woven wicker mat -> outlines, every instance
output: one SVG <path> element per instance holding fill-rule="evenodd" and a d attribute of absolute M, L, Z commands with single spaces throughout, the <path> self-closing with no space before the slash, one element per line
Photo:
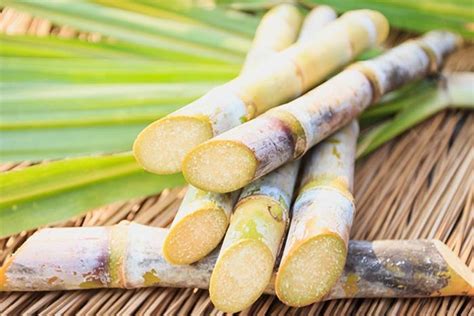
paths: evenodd
<path fill-rule="evenodd" d="M 385 239 L 436 238 L 443 241 L 473 269 L 474 263 L 472 259 L 474 196 L 474 113 L 458 111 L 449 111 L 440 113 L 393 141 L 387 144 L 356 166 L 355 196 L 358 210 L 352 232 L 351 239 Z M 0 293 L 0 314 L 5 315 L 32 314 L 64 314 L 93 315 L 97 314 L 182 315 L 216 315 L 223 314 L 212 307 L 207 291 L 196 289 L 149 288 L 134 290 L 106 290 L 64 291 L 44 293 Z M 344 315 L 349 314 L 372 315 L 447 315 L 474 315 L 473 301 L 468 298 L 394 299 L 371 299 L 339 300 L 316 304 L 303 308 L 289 308 L 272 296 L 265 295 L 240 315 Z M 111 205 L 89 212 L 85 215 L 55 226 L 76 226 L 111 225 L 126 219 L 149 225 L 165 227 L 171 223 L 184 193 L 184 188 L 163 191 L 158 195 Z M 12 34 L 44 34 L 49 32 L 65 36 L 88 37 L 86 33 L 78 33 L 71 29 L 54 27 L 46 21 L 38 19 L 7 9 L 2 12 L 0 31 Z M 445 68 L 451 70 L 474 71 L 474 47 L 470 46 L 451 56 Z M 0 241 L 0 264 L 34 232 L 26 232 Z M 0 172 L 27 167 L 27 162 L 18 164 L 5 164 L 0 166 Z M 396 42 L 406 34 L 392 34 L 391 39 Z"/>

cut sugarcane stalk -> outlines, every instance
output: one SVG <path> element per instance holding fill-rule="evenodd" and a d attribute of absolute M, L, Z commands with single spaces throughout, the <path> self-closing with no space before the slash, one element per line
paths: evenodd
<path fill-rule="evenodd" d="M 296 41 L 302 20 L 302 16 L 298 9 L 292 5 L 283 3 L 272 8 L 264 15 L 256 31 L 253 43 L 251 48 L 247 55 L 242 71 L 242 73 L 250 71 L 266 61 L 278 52 L 285 49 Z"/>
<path fill-rule="evenodd" d="M 329 292 L 343 272 L 346 259 L 349 236 L 355 210 L 352 192 L 356 146 L 359 128 L 356 120 L 351 123 L 312 149 L 305 157 L 305 163 L 300 191 L 293 206 L 292 219 L 281 263 L 277 275 L 275 286 L 276 292 L 280 300 L 291 306 L 304 306 L 322 299 Z M 321 267 L 321 269 L 308 269 L 309 266 L 314 267 Z"/>
<path fill-rule="evenodd" d="M 203 258 L 216 248 L 223 238 L 229 224 L 229 220 L 233 207 L 238 196 L 238 192 L 222 194 L 204 191 L 198 189 L 192 186 L 188 186 L 188 189 L 181 205 L 173 221 L 168 235 L 164 242 L 163 249 L 164 256 L 167 261 L 173 264 L 190 264 Z"/>
<path fill-rule="evenodd" d="M 208 192 L 190 186 L 173 222 L 163 247 L 164 256 L 171 264 L 190 264 L 199 260 L 210 253 L 222 240 L 229 223 L 231 212 L 238 194 L 219 194 Z M 262 19 L 257 30 L 252 49 L 247 56 L 243 72 L 249 71 L 254 64 L 260 62 L 266 56 L 267 58 L 291 44 L 296 39 L 301 22 L 301 16 L 296 7 L 286 4 L 282 4 L 269 11 Z M 281 33 L 270 32 L 275 28 L 279 29 Z"/>
<path fill-rule="evenodd" d="M 438 69 L 443 58 L 460 44 L 460 38 L 452 33 L 437 31 L 432 31 L 419 39 L 409 41 L 374 59 L 357 63 L 303 96 L 270 111 L 258 118 L 220 135 L 194 148 L 183 160 L 183 172 L 188 182 L 200 188 L 216 192 L 229 192 L 240 188 L 268 173 L 287 162 L 300 157 L 315 144 L 348 123 L 382 95 L 408 82 L 421 78 Z"/>
<path fill-rule="evenodd" d="M 241 310 L 249 306 L 257 300 L 263 292 L 271 277 L 275 263 L 288 223 L 288 214 L 299 166 L 299 161 L 291 163 L 276 170 L 272 173 L 250 184 L 244 188 L 237 205 L 231 218 L 230 226 L 226 234 L 216 266 L 211 278 L 210 292 L 211 300 L 216 307 L 227 312 L 233 312 Z M 309 34 L 316 31 L 336 17 L 336 13 L 326 6 L 313 10 L 306 18 L 301 32 L 306 35 L 298 37 L 300 41 L 309 40 Z M 253 262 L 249 267 L 248 262 Z"/>
<path fill-rule="evenodd" d="M 269 109 L 298 96 L 326 78 L 330 74 L 350 61 L 361 52 L 382 42 L 387 36 L 389 26 L 384 16 L 375 11 L 359 10 L 347 13 L 310 37 L 312 41 L 301 41 L 286 49 L 253 71 L 247 72 L 228 83 L 213 89 L 197 100 L 146 127 L 138 136 L 134 144 L 134 153 L 139 163 L 148 171 L 161 174 L 180 172 L 182 159 L 195 146 L 244 122 L 253 118 Z"/>
<path fill-rule="evenodd" d="M 166 166 L 162 166 L 160 170 L 156 170 L 157 173 L 172 173 L 180 171 L 181 158 L 189 149 L 189 135 L 198 135 L 207 139 L 212 137 L 212 134 L 206 134 L 207 126 L 206 119 L 201 117 L 187 118 L 184 116 L 172 118 L 170 121 L 163 121 L 155 124 L 160 128 L 155 128 L 154 123 L 145 129 L 139 136 L 134 144 L 134 153 L 138 162 L 147 170 L 154 172 L 154 170 L 149 169 L 146 163 L 149 152 L 147 152 L 155 147 L 167 143 L 155 151 L 164 154 L 171 152 L 172 156 L 163 158 L 168 162 Z M 301 23 L 302 17 L 297 8 L 292 5 L 286 4 L 282 4 L 275 7 L 264 15 L 257 28 L 254 40 L 251 48 L 247 55 L 241 74 L 249 71 L 257 65 L 261 61 L 269 58 L 292 44 L 296 40 Z M 174 132 L 182 125 L 186 126 L 186 132 L 176 140 L 183 143 L 176 143 L 170 147 L 168 143 L 169 137 L 176 138 Z M 150 141 L 156 142 L 156 145 L 150 146 Z M 277 28 L 279 32 L 272 32 L 273 28 Z M 161 133 L 154 136 L 154 132 Z M 162 152 L 163 148 L 167 151 Z"/>
<path fill-rule="evenodd" d="M 289 209 L 298 172 L 299 160 L 285 165 L 266 176 L 252 183 L 244 188 L 232 215 L 230 225 L 225 237 L 215 268 L 212 274 L 209 288 L 211 300 L 218 309 L 227 312 L 235 312 L 245 309 L 256 301 L 263 292 L 270 281 L 275 263 L 289 220 Z"/>
<path fill-rule="evenodd" d="M 162 255 L 161 246 L 166 233 L 165 229 L 130 223 L 123 223 L 110 227 L 84 227 L 43 229 L 32 235 L 0 269 L 0 290 L 5 291 L 45 291 L 96 288 L 137 288 L 155 286 L 162 286 L 208 288 L 210 276 L 217 257 L 216 252 L 193 265 L 177 266 L 167 264 Z M 352 240 L 349 244 L 348 257 L 343 275 L 325 299 L 383 297 L 426 297 L 435 296 L 474 295 L 474 285 L 473 274 L 465 264 L 442 242 L 435 240 L 386 240 L 372 242 Z M 264 292 L 273 294 L 273 283 L 271 282 Z M 318 269 L 318 267 L 308 267 L 308 269 Z"/>

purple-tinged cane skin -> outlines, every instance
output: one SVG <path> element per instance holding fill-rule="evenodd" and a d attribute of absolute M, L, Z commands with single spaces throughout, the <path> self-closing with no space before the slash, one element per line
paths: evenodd
<path fill-rule="evenodd" d="M 382 95 L 407 83 L 425 76 L 434 70 L 433 65 L 441 65 L 440 59 L 456 49 L 460 43 L 459 38 L 450 32 L 433 31 L 418 39 L 408 41 L 371 60 L 356 63 L 324 83 L 299 98 L 267 112 L 263 115 L 251 121 L 226 132 L 196 147 L 187 154 L 183 162 L 183 173 L 187 181 L 199 188 L 217 192 L 229 192 L 240 188 L 277 168 L 287 162 L 299 158 L 313 146 L 348 123 Z"/>
<path fill-rule="evenodd" d="M 312 37 L 306 36 L 297 42 L 254 69 L 245 72 L 233 80 L 212 90 L 190 104 L 151 124 L 139 134 L 134 144 L 134 153 L 137 160 L 146 170 L 156 173 L 175 173 L 181 171 L 181 163 L 186 153 L 199 144 L 263 113 L 272 108 L 297 97 L 325 79 L 333 72 L 347 64 L 361 52 L 384 41 L 388 34 L 388 22 L 385 17 L 376 11 L 366 10 L 356 10 L 347 13 L 314 33 Z M 322 14 L 327 22 L 331 19 Z"/>
<path fill-rule="evenodd" d="M 292 218 L 283 255 L 276 278 L 275 287 L 277 295 L 281 301 L 292 306 L 304 306 L 322 299 L 331 289 L 342 274 L 346 260 L 350 229 L 355 211 L 354 199 L 352 193 L 356 147 L 359 128 L 356 120 L 351 123 L 314 147 L 305 157 L 300 188 L 292 209 Z M 325 268 L 314 270 L 308 269 L 307 266 L 317 266 Z"/>
<path fill-rule="evenodd" d="M 165 229 L 125 222 L 115 226 L 98 227 L 51 228 L 38 231 L 25 242 L 5 263 L 0 269 L 0 291 L 42 291 L 71 290 L 95 288 L 138 288 L 156 286 L 185 287 L 207 289 L 217 257 L 217 251 L 193 265 L 171 265 L 164 260 L 161 248 L 166 233 Z M 383 240 L 374 242 L 362 241 L 350 241 L 346 265 L 342 276 L 324 299 L 387 297 L 397 298 L 402 297 L 474 296 L 474 276 L 467 266 L 442 242 L 435 240 Z M 264 293 L 274 294 L 273 283 L 271 281 Z M 308 267 L 308 269 L 320 269 L 320 267 Z M 114 249 L 113 244 L 122 245 Z"/>

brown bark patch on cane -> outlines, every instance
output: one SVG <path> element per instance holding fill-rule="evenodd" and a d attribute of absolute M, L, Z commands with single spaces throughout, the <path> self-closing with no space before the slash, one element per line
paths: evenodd
<path fill-rule="evenodd" d="M 275 169 L 274 163 L 283 157 L 285 157 L 285 162 L 290 161 L 295 154 L 295 143 L 296 139 L 293 132 L 292 126 L 284 120 L 279 117 L 279 114 L 270 113 L 261 119 L 262 125 L 269 129 L 265 131 L 265 135 L 256 140 L 258 146 L 254 151 L 258 162 L 258 166 L 255 175 L 254 180 L 266 174 Z M 250 146 L 254 145 L 250 142 Z"/>
<path fill-rule="evenodd" d="M 276 110 L 269 113 L 269 115 L 276 118 L 290 130 L 294 145 L 293 158 L 297 159 L 305 153 L 307 145 L 306 137 L 305 132 L 301 124 L 296 117 L 295 117 L 290 113 L 286 111 L 280 111 Z"/>
<path fill-rule="evenodd" d="M 346 262 L 346 271 L 357 274 L 362 279 L 370 283 L 380 283 L 385 287 L 394 291 L 401 296 L 407 297 L 428 296 L 446 287 L 448 283 L 448 268 L 433 245 L 427 243 L 425 251 L 426 255 L 418 258 L 413 257 L 409 261 L 406 256 L 410 256 L 410 250 L 406 249 L 399 249 L 390 253 L 390 257 L 386 257 L 384 253 L 377 254 L 372 247 L 370 242 L 356 244 L 361 248 L 356 248 L 352 243 L 349 251 L 351 255 Z M 368 263 L 365 271 L 354 269 L 361 261 Z M 378 251 L 384 251 L 379 248 Z M 430 275 L 435 276 L 430 278 Z"/>
<path fill-rule="evenodd" d="M 54 286 L 55 284 L 59 279 L 57 276 L 54 276 L 50 278 L 47 281 L 48 285 L 50 286 Z"/>

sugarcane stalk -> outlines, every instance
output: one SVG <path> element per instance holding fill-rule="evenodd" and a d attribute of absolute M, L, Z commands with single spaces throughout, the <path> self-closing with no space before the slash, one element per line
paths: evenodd
<path fill-rule="evenodd" d="M 310 11 L 304 20 L 301 30 L 298 37 L 298 41 L 311 41 L 314 36 L 316 30 L 319 30 L 337 18 L 337 14 L 335 10 L 328 6 L 324 5 L 320 5 Z"/>
<path fill-rule="evenodd" d="M 397 88 L 403 84 L 419 79 L 439 69 L 442 59 L 460 45 L 460 38 L 452 33 L 440 31 L 433 31 L 418 39 L 408 41 L 380 56 L 367 61 L 358 62 L 318 87 L 291 102 L 271 110 L 258 118 L 220 135 L 198 146 L 189 152 L 183 162 L 183 173 L 188 182 L 200 188 L 217 192 L 226 192 L 238 189 L 289 161 L 299 158 L 313 146 L 329 135 L 348 123 L 382 95 Z"/>
<path fill-rule="evenodd" d="M 217 251 L 194 265 L 171 265 L 164 260 L 161 250 L 161 245 L 167 233 L 165 229 L 126 222 L 117 225 L 104 227 L 49 228 L 38 231 L 21 246 L 13 256 L 9 257 L 0 269 L 0 291 L 44 291 L 101 288 L 137 288 L 157 286 L 208 288 L 210 276 L 217 257 Z M 348 257 L 343 276 L 324 299 L 384 297 L 429 297 L 433 296 L 474 295 L 472 271 L 445 245 L 438 240 L 384 240 L 372 242 L 352 240 L 349 244 Z M 270 283 L 264 292 L 274 294 L 273 282 Z M 320 269 L 320 267 L 308 267 L 308 269 Z"/>
<path fill-rule="evenodd" d="M 300 191 L 293 206 L 291 222 L 281 263 L 276 278 L 275 287 L 277 295 L 285 304 L 293 306 L 304 306 L 322 299 L 329 292 L 343 272 L 346 259 L 350 232 L 355 211 L 354 199 L 352 194 L 356 146 L 359 128 L 356 120 L 351 123 L 316 146 L 305 157 L 305 163 Z M 320 267 L 322 269 L 308 269 L 307 266 Z"/>
<path fill-rule="evenodd" d="M 211 277 L 209 289 L 211 300 L 218 309 L 227 312 L 235 312 L 245 309 L 256 301 L 261 295 L 270 281 L 276 261 L 289 220 L 289 209 L 298 172 L 299 160 L 285 165 L 266 176 L 250 184 L 244 188 L 232 215 L 229 228 L 225 236 L 221 250 Z"/>
<path fill-rule="evenodd" d="M 276 53 L 285 49 L 296 41 L 302 20 L 302 16 L 298 9 L 292 5 L 283 3 L 272 8 L 263 16 L 255 34 L 252 46 L 247 55 L 242 71 L 244 73 L 257 67 L 276 54 Z"/>
<path fill-rule="evenodd" d="M 219 194 L 200 190 L 190 185 L 182 203 L 173 221 L 168 235 L 165 240 L 163 249 L 165 259 L 172 264 L 190 264 L 201 259 L 210 253 L 222 240 L 228 226 L 232 209 L 238 197 L 238 193 L 228 194 Z M 263 18 L 257 29 L 253 45 L 247 56 L 242 73 L 248 72 L 258 63 L 290 45 L 296 40 L 301 22 L 301 15 L 295 6 L 287 4 L 283 4 L 273 8 Z M 275 29 L 281 32 L 275 33 Z"/>
<path fill-rule="evenodd" d="M 138 161 L 146 170 L 156 173 L 174 173 L 180 171 L 183 158 L 194 146 L 245 122 L 274 107 L 301 95 L 366 49 L 384 41 L 388 33 L 389 26 L 384 16 L 375 11 L 360 10 L 347 13 L 317 32 L 307 41 L 300 41 L 278 54 L 273 58 L 250 72 L 246 72 L 228 83 L 213 89 L 197 100 L 146 127 L 138 136 L 134 144 L 134 153 Z"/>
<path fill-rule="evenodd" d="M 201 259 L 207 255 L 219 245 L 226 231 L 228 226 L 233 207 L 238 197 L 238 191 L 230 193 L 222 194 L 205 191 L 200 190 L 190 185 L 173 221 L 163 246 L 163 251 L 165 259 L 172 264 L 191 264 Z"/>

